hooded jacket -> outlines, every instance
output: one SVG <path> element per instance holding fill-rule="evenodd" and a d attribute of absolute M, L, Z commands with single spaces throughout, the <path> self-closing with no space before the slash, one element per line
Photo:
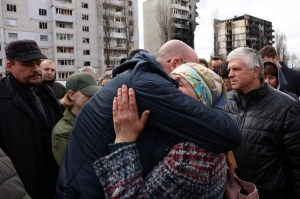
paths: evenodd
<path fill-rule="evenodd" d="M 289 92 L 294 93 L 299 97 L 300 97 L 300 71 L 295 70 L 288 67 L 284 62 L 280 62 L 281 67 L 282 66 L 281 70 L 283 73 L 287 81 L 287 85 L 284 85 L 283 88 Z"/>
<path fill-rule="evenodd" d="M 277 89 L 289 95 L 293 98 L 298 102 L 300 103 L 300 101 L 296 94 L 294 93 L 289 92 L 284 88 L 286 88 L 288 84 L 286 79 L 283 73 L 278 67 L 276 64 L 268 64 L 274 67 L 275 69 L 276 67 L 277 73 L 277 77 L 278 83 L 276 89 Z"/>
<path fill-rule="evenodd" d="M 215 152 L 225 152 L 238 147 L 240 143 L 240 130 L 228 114 L 224 111 L 220 109 L 207 107 L 191 97 L 182 93 L 177 89 L 178 84 L 174 81 L 166 74 L 161 66 L 155 59 L 154 55 L 142 52 L 131 59 L 125 62 L 113 71 L 114 78 L 96 93 L 85 105 L 81 110 L 76 120 L 60 167 L 56 198 L 105 198 L 103 190 L 92 166 L 96 160 L 109 154 L 109 144 L 114 142 L 115 136 L 112 118 L 112 105 L 113 99 L 117 94 L 117 90 L 124 84 L 135 90 L 138 109 L 140 113 L 146 110 L 150 110 L 150 114 L 145 128 L 137 140 L 137 144 L 143 169 L 143 176 L 146 176 L 151 170 L 164 156 L 169 138 L 175 136 L 187 141 L 192 142 L 208 150 Z"/>

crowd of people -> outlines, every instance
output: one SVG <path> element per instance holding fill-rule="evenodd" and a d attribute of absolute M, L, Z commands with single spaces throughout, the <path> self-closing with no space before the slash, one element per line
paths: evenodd
<path fill-rule="evenodd" d="M 67 78 L 65 86 L 55 81 L 56 69 L 55 62 L 44 56 L 34 40 L 18 40 L 10 42 L 5 48 L 7 77 L 0 80 L 0 198 L 58 198 L 187 198 L 224 199 L 228 165 L 234 165 L 236 173 L 240 179 L 256 184 L 260 199 L 300 198 L 300 72 L 289 68 L 279 58 L 274 47 L 267 45 L 259 51 L 246 47 L 239 47 L 230 52 L 226 59 L 215 55 L 209 62 L 199 57 L 193 49 L 180 40 L 171 40 L 162 45 L 154 56 L 143 49 L 133 50 L 127 58 L 122 59 L 119 67 L 105 70 L 99 77 L 94 68 L 90 66 L 84 66 Z"/>

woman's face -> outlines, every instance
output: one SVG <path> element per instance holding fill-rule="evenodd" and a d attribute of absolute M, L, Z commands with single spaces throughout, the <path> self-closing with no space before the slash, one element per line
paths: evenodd
<path fill-rule="evenodd" d="M 170 74 L 171 78 L 172 78 L 179 83 L 179 87 L 178 89 L 184 93 L 198 100 L 199 100 L 198 97 L 195 92 L 191 85 L 181 76 L 180 75 Z"/>
<path fill-rule="evenodd" d="M 276 76 L 268 75 L 269 74 L 265 75 L 264 76 L 265 81 L 272 87 L 275 88 L 277 88 L 278 82 L 278 80 Z"/>
<path fill-rule="evenodd" d="M 80 110 L 86 102 L 92 97 L 90 96 L 85 95 L 79 91 L 75 91 L 74 94 L 74 106 L 77 106 Z"/>

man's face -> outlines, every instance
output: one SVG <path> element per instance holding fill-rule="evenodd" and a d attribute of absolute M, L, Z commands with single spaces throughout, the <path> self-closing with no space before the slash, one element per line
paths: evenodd
<path fill-rule="evenodd" d="M 210 69 L 212 70 L 219 65 L 222 64 L 222 60 L 212 60 L 211 63 Z"/>
<path fill-rule="evenodd" d="M 6 65 L 7 71 L 9 71 L 19 82 L 27 85 L 30 87 L 36 86 L 40 84 L 41 84 L 42 77 L 41 66 L 40 68 L 41 59 L 37 59 L 35 60 L 31 60 L 23 62 L 16 61 L 15 60 L 13 65 L 10 61 L 7 61 Z"/>
<path fill-rule="evenodd" d="M 48 81 L 50 81 L 54 79 L 56 68 L 55 64 L 52 62 L 47 61 L 43 61 L 41 64 L 42 74 L 42 79 Z"/>
<path fill-rule="evenodd" d="M 229 76 L 232 88 L 233 89 L 241 92 L 245 94 L 254 89 L 253 87 L 254 83 L 253 84 L 254 79 L 257 79 L 257 74 L 255 74 L 257 69 L 248 69 L 243 59 L 233 59 L 235 60 L 231 60 L 228 64 Z"/>

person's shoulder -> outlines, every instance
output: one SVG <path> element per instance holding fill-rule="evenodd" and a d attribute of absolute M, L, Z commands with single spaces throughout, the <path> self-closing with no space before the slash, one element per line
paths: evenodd
<path fill-rule="evenodd" d="M 266 94 L 264 96 L 270 103 L 271 106 L 273 103 L 277 103 L 275 104 L 285 107 L 293 106 L 299 104 L 293 97 L 286 93 L 274 88 L 268 87 L 267 90 Z"/>

